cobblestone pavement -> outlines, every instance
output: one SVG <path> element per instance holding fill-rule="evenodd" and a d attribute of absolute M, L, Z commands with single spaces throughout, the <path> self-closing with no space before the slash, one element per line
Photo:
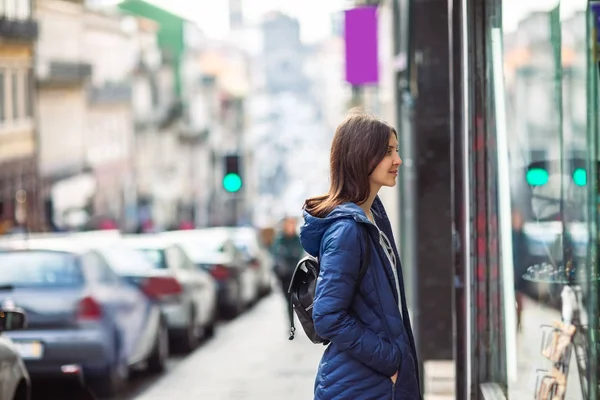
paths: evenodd
<path fill-rule="evenodd" d="M 315 374 L 319 359 L 325 347 L 313 344 L 306 338 L 303 332 L 299 332 L 294 341 L 288 341 L 288 324 L 284 300 L 279 292 L 275 292 L 243 315 L 221 327 L 214 338 L 180 363 L 149 388 L 133 399 L 138 400 L 191 400 L 195 399 L 214 400 L 305 400 L 312 399 Z"/>

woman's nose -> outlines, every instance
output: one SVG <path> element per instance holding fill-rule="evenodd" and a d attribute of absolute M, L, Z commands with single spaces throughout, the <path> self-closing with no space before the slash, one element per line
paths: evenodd
<path fill-rule="evenodd" d="M 397 156 L 394 161 L 394 165 L 400 166 L 400 164 L 401 166 L 403 162 L 402 160 L 399 156 Z"/>

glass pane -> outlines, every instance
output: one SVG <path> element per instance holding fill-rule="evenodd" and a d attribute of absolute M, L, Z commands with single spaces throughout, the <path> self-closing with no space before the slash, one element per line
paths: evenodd
<path fill-rule="evenodd" d="M 19 71 L 13 71 L 11 75 L 11 87 L 12 113 L 12 117 L 13 121 L 17 121 L 19 118 L 20 109 L 18 92 L 19 90 Z"/>
<path fill-rule="evenodd" d="M 118 275 L 135 275 L 144 274 L 149 270 L 154 268 L 154 265 L 142 254 L 137 251 L 131 249 L 118 247 L 103 248 L 100 252 L 110 266 Z"/>
<path fill-rule="evenodd" d="M 595 364 L 595 350 L 590 347 L 590 326 L 595 326 L 596 315 L 594 270 L 595 250 L 590 247 L 590 232 L 595 229 L 595 207 L 591 207 L 596 176 L 591 173 L 592 159 L 596 170 L 595 134 L 590 111 L 598 108 L 589 106 L 595 95 L 589 76 L 589 39 L 588 20 L 592 21 L 585 0 L 539 0 L 535 1 L 497 0 L 501 6 L 502 24 L 501 34 L 502 50 L 488 54 L 493 63 L 501 62 L 503 68 L 494 70 L 490 91 L 494 96 L 495 115 L 503 121 L 494 123 L 498 139 L 506 142 L 510 205 L 510 222 L 502 226 L 501 235 L 512 239 L 502 250 L 511 249 L 512 260 L 503 260 L 503 276 L 505 282 L 513 280 L 514 285 L 504 285 L 503 292 L 508 393 L 510 399 L 551 398 L 545 391 L 549 389 L 554 398 L 587 399 L 590 394 L 590 366 Z M 498 101 L 504 104 L 504 109 L 497 108 Z"/>
<path fill-rule="evenodd" d="M 24 90 L 26 113 L 26 117 L 30 118 L 33 117 L 33 102 L 35 101 L 34 90 L 34 82 L 35 77 L 32 69 L 28 69 L 26 73 L 25 80 L 25 92 Z"/>
<path fill-rule="evenodd" d="M 7 16 L 10 20 L 16 17 L 16 2 L 19 0 L 4 0 L 5 12 L 6 18 Z"/>
<path fill-rule="evenodd" d="M 83 282 L 81 271 L 75 257 L 67 253 L 27 251 L 29 252 L 8 252 L 0 253 L 0 285 L 11 285 L 15 287 L 63 287 L 80 286 Z"/>
<path fill-rule="evenodd" d="M 0 69 L 0 123 L 4 122 L 6 119 L 6 105 L 5 78 L 6 74 L 4 69 Z"/>
<path fill-rule="evenodd" d="M 166 269 L 167 267 L 165 259 L 164 251 L 159 249 L 142 249 L 138 248 L 136 250 L 141 252 L 147 260 L 151 262 L 154 267 L 160 269 Z"/>
<path fill-rule="evenodd" d="M 23 20 L 28 19 L 30 18 L 31 10 L 30 0 L 18 0 L 17 6 L 18 8 L 18 18 Z"/>

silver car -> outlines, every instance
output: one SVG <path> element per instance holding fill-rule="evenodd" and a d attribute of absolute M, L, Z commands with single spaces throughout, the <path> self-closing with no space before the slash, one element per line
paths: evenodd
<path fill-rule="evenodd" d="M 181 346 L 183 351 L 191 351 L 197 346 L 201 338 L 212 336 L 218 316 L 217 285 L 213 278 L 205 271 L 197 269 L 180 246 L 171 243 L 160 236 L 152 234 L 148 235 L 133 235 L 123 237 L 122 244 L 143 254 L 151 263 L 154 267 L 153 273 L 161 272 L 175 280 L 182 290 L 177 295 L 162 299 L 160 303 L 161 309 L 166 318 L 169 329 L 170 338 L 175 339 L 173 343 Z"/>

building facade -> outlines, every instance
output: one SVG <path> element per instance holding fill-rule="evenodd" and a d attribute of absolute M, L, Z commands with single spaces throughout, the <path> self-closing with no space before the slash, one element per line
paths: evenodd
<path fill-rule="evenodd" d="M 86 164 L 92 168 L 96 182 L 96 191 L 93 202 L 93 218 L 104 217 L 120 221 L 122 230 L 133 231 L 136 225 L 136 203 L 134 175 L 134 125 L 132 101 L 132 77 L 139 51 L 137 40 L 137 21 L 132 17 L 123 16 L 115 12 L 105 12 L 86 10 L 84 18 L 84 34 L 82 38 L 82 45 L 85 50 L 84 57 L 92 67 L 92 74 L 86 89 L 86 106 L 85 155 Z"/>
<path fill-rule="evenodd" d="M 95 191 L 95 181 L 89 165 L 86 164 L 86 86 L 92 74 L 92 65 L 86 60 L 83 43 L 85 6 L 83 1 L 42 0 L 37 2 L 35 12 L 40 24 L 39 40 L 36 44 L 35 75 L 38 88 L 36 99 L 38 113 L 38 154 L 39 170 L 44 182 L 43 198 L 46 221 L 49 229 L 63 229 L 71 224 L 70 220 L 75 214 L 80 221 L 83 214 L 89 214 Z M 65 43 L 60 47 L 56 43 Z"/>
<path fill-rule="evenodd" d="M 35 84 L 32 72 L 35 49 L 35 42 L 38 36 L 38 23 L 33 11 L 33 1 L 20 1 L 18 2 L 3 2 L 0 6 L 0 219 L 0 233 L 17 229 L 41 230 L 44 223 L 40 210 L 41 206 L 40 195 L 41 188 L 36 161 Z"/>

